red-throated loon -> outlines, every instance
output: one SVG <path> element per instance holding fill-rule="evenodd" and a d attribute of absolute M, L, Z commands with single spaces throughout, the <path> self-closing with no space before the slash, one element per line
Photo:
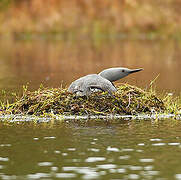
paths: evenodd
<path fill-rule="evenodd" d="M 72 93 L 76 93 L 77 96 L 87 96 L 91 94 L 93 92 L 92 89 L 98 89 L 103 91 L 107 91 L 108 93 L 112 95 L 112 93 L 116 91 L 116 88 L 112 82 L 116 81 L 130 74 L 140 71 L 144 69 L 131 69 L 120 67 L 115 67 L 117 68 L 112 68 L 106 69 L 102 71 L 98 74 L 92 74 L 84 76 L 72 82 L 68 89 L 68 91 Z"/>

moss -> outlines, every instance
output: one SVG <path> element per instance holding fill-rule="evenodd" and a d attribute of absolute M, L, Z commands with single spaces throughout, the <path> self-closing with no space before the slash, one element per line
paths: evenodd
<path fill-rule="evenodd" d="M 24 86 L 24 92 L 22 97 L 16 97 L 16 101 L 11 104 L 1 105 L 1 114 L 9 114 L 38 115 L 38 116 L 55 114 L 64 115 L 94 115 L 123 114 L 129 114 L 131 115 L 143 113 L 147 114 L 155 112 L 158 113 L 178 113 L 181 108 L 177 98 L 177 101 L 173 101 L 170 96 L 166 96 L 161 99 L 151 90 L 146 91 L 141 89 L 137 87 L 126 84 L 122 84 L 117 87 L 118 91 L 114 94 L 114 98 L 105 92 L 100 92 L 94 93 L 88 97 L 77 97 L 73 94 L 69 93 L 66 88 L 47 88 L 41 87 L 37 90 L 33 92 L 28 91 Z"/>

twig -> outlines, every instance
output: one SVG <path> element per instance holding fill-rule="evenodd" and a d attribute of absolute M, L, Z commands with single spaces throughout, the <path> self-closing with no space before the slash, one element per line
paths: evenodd
<path fill-rule="evenodd" d="M 131 102 L 130 92 L 128 95 L 129 99 L 128 104 L 126 107 L 127 108 L 130 106 Z"/>

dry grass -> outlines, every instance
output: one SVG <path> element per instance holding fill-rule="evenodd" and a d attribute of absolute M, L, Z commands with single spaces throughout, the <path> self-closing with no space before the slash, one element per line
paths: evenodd
<path fill-rule="evenodd" d="M 150 37 L 154 33 L 158 33 L 162 36 L 167 35 L 165 36 L 180 34 L 181 30 L 181 20 L 180 16 L 181 8 L 181 1 L 177 0 L 162 0 L 156 1 L 146 0 L 148 1 L 138 0 L 133 1 L 129 0 L 117 0 L 113 1 L 105 0 L 87 0 L 89 1 L 81 0 L 47 0 L 49 1 L 41 0 L 13 0 L 15 1 L 1 0 L 0 5 L 1 9 L 0 14 L 0 34 L 15 35 L 22 33 L 35 33 L 39 34 L 46 33 L 64 33 L 98 36 L 104 34 L 129 33 L 133 34 L 142 33 L 149 33 Z"/>

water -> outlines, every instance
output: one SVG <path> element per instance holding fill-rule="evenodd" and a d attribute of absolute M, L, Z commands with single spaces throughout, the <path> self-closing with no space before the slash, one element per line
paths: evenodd
<path fill-rule="evenodd" d="M 4 180 L 15 179 L 21 180 L 26 179 L 92 179 L 155 179 L 159 180 L 168 179 L 181 179 L 181 168 L 180 164 L 181 150 L 181 121 L 170 118 L 162 120 L 158 120 L 154 118 L 143 120 L 124 118 L 113 122 L 109 119 L 97 120 L 90 119 L 72 120 L 63 123 L 59 121 L 44 122 L 36 124 L 32 122 L 22 122 L 23 118 L 19 116 L 14 119 L 18 121 L 12 123 L 0 122 L 0 179 Z M 181 46 L 180 42 L 166 40 L 158 41 L 147 41 L 121 40 L 109 41 L 105 40 L 97 41 L 80 40 L 79 42 L 73 41 L 47 41 L 39 39 L 32 41 L 6 41 L 2 40 L 0 43 L 0 90 L 4 89 L 10 92 L 17 92 L 21 93 L 23 84 L 29 83 L 29 88 L 32 90 L 37 89 L 41 83 L 49 87 L 60 87 L 60 85 L 66 86 L 73 80 L 86 74 L 100 72 L 102 69 L 110 67 L 121 66 L 137 68 L 142 67 L 144 71 L 127 77 L 119 82 L 127 82 L 148 89 L 150 81 L 160 74 L 156 82 L 157 89 L 161 92 L 166 91 L 171 94 L 176 95 L 180 94 L 181 87 L 180 80 L 181 73 L 180 69 L 181 61 Z"/>
<path fill-rule="evenodd" d="M 171 40 L 153 41 L 143 40 L 137 41 L 131 40 L 127 41 L 120 40 L 110 41 L 106 40 L 94 41 L 87 40 L 71 41 L 47 41 L 39 39 L 40 40 L 28 41 L 8 41 L 2 40 L 0 43 L 0 89 L 7 89 L 11 91 L 20 91 L 22 85 L 29 83 L 29 87 L 33 90 L 38 88 L 41 83 L 49 87 L 60 87 L 60 85 L 67 86 L 74 80 L 84 75 L 92 73 L 97 73 L 106 68 L 121 66 L 132 68 L 144 68 L 144 71 L 129 76 L 117 82 L 125 82 L 145 88 L 149 87 L 150 82 L 158 76 L 156 83 L 157 89 L 160 91 L 166 91 L 170 93 L 174 93 L 179 94 L 181 89 L 180 79 L 181 75 L 180 67 L 181 65 L 181 46 L 180 42 Z"/>
<path fill-rule="evenodd" d="M 177 179 L 181 179 L 180 153 L 181 155 L 181 121 L 166 120 L 157 122 L 145 121 L 135 121 L 119 121 L 119 123 L 111 123 L 107 121 L 102 122 L 90 121 L 62 123 L 46 123 L 34 124 L 28 123 L 12 124 L 6 125 L 1 123 L 0 130 L 0 178 L 3 179 L 92 179 Z"/>

